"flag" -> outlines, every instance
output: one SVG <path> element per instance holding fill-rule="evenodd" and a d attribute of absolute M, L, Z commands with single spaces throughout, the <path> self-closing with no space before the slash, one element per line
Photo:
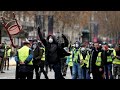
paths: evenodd
<path fill-rule="evenodd" d="M 13 42 L 13 40 L 12 35 L 16 35 L 21 31 L 22 27 L 20 26 L 15 18 L 15 14 L 13 12 L 13 16 L 14 20 L 12 20 L 6 23 L 4 18 L 2 17 L 1 17 L 3 22 L 4 23 L 2 23 L 8 34 L 12 45 L 14 47 L 16 47 Z"/>

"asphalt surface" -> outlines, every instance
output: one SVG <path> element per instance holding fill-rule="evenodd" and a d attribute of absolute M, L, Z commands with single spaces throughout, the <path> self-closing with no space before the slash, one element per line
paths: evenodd
<path fill-rule="evenodd" d="M 0 73 L 0 79 L 15 79 L 15 72 L 16 66 L 11 66 L 10 65 L 9 70 L 4 70 L 5 73 Z M 49 79 L 54 79 L 54 74 L 53 69 L 51 72 L 49 69 L 48 75 Z M 67 74 L 65 77 L 65 79 L 71 79 L 71 76 L 69 68 L 68 67 Z M 44 75 L 42 73 L 41 75 L 41 79 L 45 79 Z M 32 79 L 35 79 L 35 75 L 34 73 L 34 78 Z"/>

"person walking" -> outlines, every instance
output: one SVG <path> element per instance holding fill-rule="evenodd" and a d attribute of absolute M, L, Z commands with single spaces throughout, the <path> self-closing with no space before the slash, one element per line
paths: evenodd
<path fill-rule="evenodd" d="M 90 79 L 89 67 L 90 57 L 89 51 L 87 49 L 85 45 L 84 44 L 82 48 L 81 46 L 81 53 L 83 57 L 83 64 L 81 64 L 81 69 L 82 79 Z"/>
<path fill-rule="evenodd" d="M 45 70 L 44 71 L 45 61 L 45 48 L 46 47 L 42 46 L 42 44 L 39 44 L 40 48 L 42 51 L 42 56 L 40 64 L 40 70 L 39 73 L 41 78 L 41 73 L 43 73 L 45 78 L 48 79 L 49 79 Z"/>
<path fill-rule="evenodd" d="M 75 48 L 73 49 L 73 53 L 72 57 L 73 61 L 72 76 L 72 79 L 81 79 L 82 78 L 81 71 L 81 65 L 83 62 L 83 57 L 81 53 L 80 52 L 80 44 L 77 40 L 75 43 Z"/>
<path fill-rule="evenodd" d="M 120 78 L 120 45 L 116 45 L 114 55 L 115 55 L 113 61 L 113 79 L 117 79 L 117 75 L 119 80 Z"/>

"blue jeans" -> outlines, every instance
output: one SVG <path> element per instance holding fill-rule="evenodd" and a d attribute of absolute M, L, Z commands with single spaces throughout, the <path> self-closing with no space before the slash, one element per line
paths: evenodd
<path fill-rule="evenodd" d="M 107 64 L 109 65 L 105 65 L 104 70 L 105 68 L 105 78 L 108 79 L 109 79 L 109 75 L 110 75 L 110 79 L 114 78 L 112 76 L 112 64 Z"/>
<path fill-rule="evenodd" d="M 85 67 L 82 67 L 81 69 L 82 79 L 90 79 L 89 69 Z"/>
<path fill-rule="evenodd" d="M 75 63 L 74 61 L 72 69 L 72 79 L 78 79 L 76 78 L 81 79 L 81 70 L 80 63 Z"/>

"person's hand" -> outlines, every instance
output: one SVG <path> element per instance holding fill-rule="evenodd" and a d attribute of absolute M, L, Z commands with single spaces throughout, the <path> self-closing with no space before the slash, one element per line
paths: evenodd
<path fill-rule="evenodd" d="M 100 73 L 102 70 L 102 68 L 99 68 Z"/>
<path fill-rule="evenodd" d="M 65 36 L 63 33 L 62 35 L 63 39 Z"/>
<path fill-rule="evenodd" d="M 83 60 L 80 60 L 80 64 L 83 64 L 84 63 Z"/>
<path fill-rule="evenodd" d="M 40 26 L 39 28 L 38 26 L 38 30 L 41 30 Z"/>
<path fill-rule="evenodd" d="M 20 64 L 25 64 L 25 63 L 20 61 Z"/>

